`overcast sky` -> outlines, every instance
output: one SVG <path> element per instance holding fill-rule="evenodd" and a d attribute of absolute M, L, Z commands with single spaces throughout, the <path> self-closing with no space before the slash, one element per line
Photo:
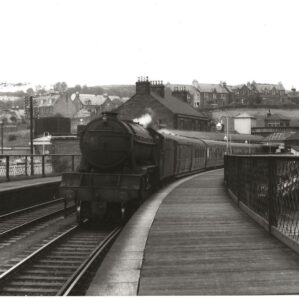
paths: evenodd
<path fill-rule="evenodd" d="M 152 80 L 160 80 L 173 83 L 191 83 L 194 78 L 203 83 L 218 83 L 225 80 L 228 84 L 239 84 L 254 80 L 263 83 L 277 83 L 281 81 L 288 90 L 294 85 L 299 90 L 299 32 L 299 0 L 170 0 L 56 0 L 0 0 L 0 23 L 1 33 L 0 56 L 0 82 L 31 82 L 35 84 L 52 84 L 58 81 L 65 81 L 70 86 L 77 84 L 97 85 L 110 84 L 134 84 L 138 76 L 148 76 Z"/>

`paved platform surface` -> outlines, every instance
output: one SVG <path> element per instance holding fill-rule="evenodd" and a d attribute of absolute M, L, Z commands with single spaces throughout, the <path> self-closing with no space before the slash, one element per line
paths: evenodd
<path fill-rule="evenodd" d="M 162 190 L 145 203 L 132 218 L 112 247 L 98 271 L 86 294 L 91 296 L 118 295 L 226 295 L 299 294 L 299 256 L 265 231 L 234 204 L 227 194 L 223 185 L 223 169 L 200 174 L 176 183 Z"/>
<path fill-rule="evenodd" d="M 86 294 L 89 296 L 117 296 L 119 295 L 132 296 L 137 295 L 140 273 L 146 241 L 148 237 L 148 234 L 157 211 L 164 198 L 173 190 L 182 183 L 190 179 L 191 178 L 184 178 L 169 185 L 158 192 L 146 200 L 145 202 L 131 218 L 109 251 L 102 264 L 98 270 Z"/>
<path fill-rule="evenodd" d="M 279 241 L 270 235 L 238 208 L 228 196 L 223 185 L 223 169 L 201 175 L 182 184 L 170 193 L 163 201 L 156 215 L 146 243 L 139 284 L 138 295 L 228 295 L 299 294 L 299 256 Z"/>
<path fill-rule="evenodd" d="M 32 179 L 20 180 L 5 182 L 0 183 L 0 193 L 3 192 L 7 192 L 11 191 L 28 187 L 36 186 L 40 186 L 44 184 L 51 183 L 56 183 L 61 181 L 61 176 L 53 176 L 55 177 L 50 177 L 38 178 Z"/>

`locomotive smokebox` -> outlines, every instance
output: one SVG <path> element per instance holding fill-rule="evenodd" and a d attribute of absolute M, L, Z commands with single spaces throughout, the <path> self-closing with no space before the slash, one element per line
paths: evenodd
<path fill-rule="evenodd" d="M 99 170 L 103 170 L 116 168 L 120 169 L 122 167 L 127 166 L 131 168 L 141 165 L 149 165 L 153 163 L 155 142 L 149 131 L 142 126 L 131 121 L 122 121 L 117 118 L 117 113 L 109 112 L 104 112 L 101 117 L 90 122 L 86 127 L 82 133 L 80 141 L 80 146 L 83 158 L 93 169 Z"/>

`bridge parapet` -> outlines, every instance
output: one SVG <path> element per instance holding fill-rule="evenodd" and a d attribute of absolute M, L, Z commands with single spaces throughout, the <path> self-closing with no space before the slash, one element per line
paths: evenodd
<path fill-rule="evenodd" d="M 299 253 L 299 157 L 276 155 L 226 155 L 224 161 L 224 176 L 226 187 L 241 208 L 267 229 L 271 233 L 275 235 L 284 242 Z"/>

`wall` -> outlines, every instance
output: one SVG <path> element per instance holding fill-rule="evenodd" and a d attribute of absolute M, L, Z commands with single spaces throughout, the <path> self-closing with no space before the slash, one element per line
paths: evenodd
<path fill-rule="evenodd" d="M 255 126 L 256 122 L 254 119 L 248 118 L 236 118 L 234 121 L 235 131 L 236 131 L 241 134 L 251 134 L 251 127 L 254 126 Z"/>

